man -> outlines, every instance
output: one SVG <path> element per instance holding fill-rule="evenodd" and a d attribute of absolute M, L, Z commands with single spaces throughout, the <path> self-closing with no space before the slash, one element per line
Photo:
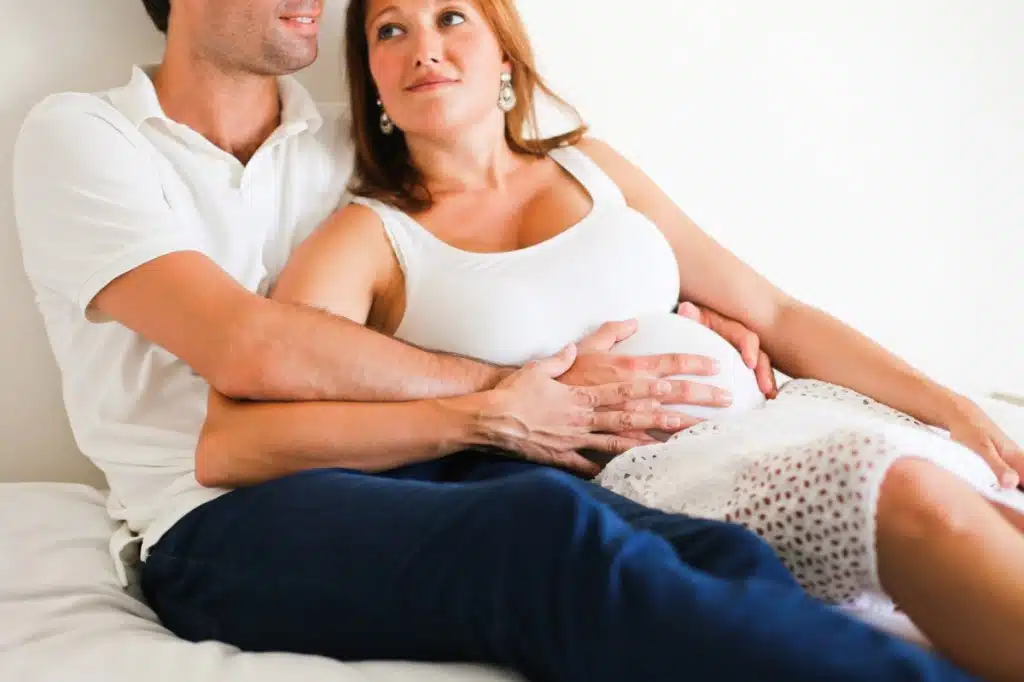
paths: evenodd
<path fill-rule="evenodd" d="M 168 42 L 160 67 L 135 70 L 130 84 L 101 94 L 57 94 L 34 108 L 22 128 L 15 152 L 15 201 L 25 263 L 61 370 L 71 425 L 82 450 L 104 470 L 111 486 L 110 513 L 126 523 L 114 543 L 119 565 L 140 545 L 145 593 L 167 626 L 188 640 L 219 639 L 250 650 L 292 650 L 349 659 L 386 658 L 480 661 L 514 668 L 535 679 L 600 681 L 625 679 L 966 680 L 948 663 L 827 609 L 805 597 L 766 546 L 737 526 L 698 521 L 645 509 L 555 468 L 586 469 L 578 449 L 596 447 L 612 455 L 634 444 L 633 430 L 663 424 L 664 414 L 648 400 L 711 402 L 710 388 L 676 381 L 665 395 L 658 380 L 700 360 L 672 355 L 639 362 L 608 354 L 614 342 L 630 333 L 628 324 L 610 324 L 579 344 L 579 356 L 548 359 L 515 371 L 415 349 L 324 312 L 275 302 L 265 296 L 292 249 L 340 202 L 351 167 L 344 120 L 319 109 L 290 74 L 316 59 L 319 0 L 143 0 Z M 323 430 L 253 468 L 244 457 L 221 465 L 246 483 L 234 489 L 208 487 L 195 462 L 208 399 L 278 401 L 321 414 Z M 518 399 L 496 430 L 480 419 L 497 387 Z M 451 401 L 477 401 L 457 425 L 438 416 Z M 742 328 L 704 311 L 736 343 L 751 343 Z M 470 443 L 501 445 L 504 456 L 466 449 Z M 340 446 L 355 431 L 360 447 Z"/>

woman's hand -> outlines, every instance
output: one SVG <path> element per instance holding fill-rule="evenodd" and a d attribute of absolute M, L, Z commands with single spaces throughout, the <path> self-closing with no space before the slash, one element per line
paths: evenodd
<path fill-rule="evenodd" d="M 555 356 L 529 363 L 504 380 L 493 390 L 480 394 L 484 401 L 479 409 L 477 418 L 485 444 L 516 453 L 531 461 L 565 469 L 590 478 L 600 472 L 601 466 L 578 453 L 582 449 L 615 456 L 637 446 L 648 444 L 654 440 L 639 434 L 647 430 L 679 431 L 694 424 L 697 420 L 675 411 L 662 409 L 652 402 L 671 393 L 670 383 L 659 379 L 643 379 L 590 386 L 571 386 L 557 380 L 573 366 L 578 355 L 574 343 Z"/>
<path fill-rule="evenodd" d="M 745 363 L 755 374 L 759 387 L 766 397 L 770 399 L 776 397 L 777 389 L 774 372 L 768 355 L 761 349 L 759 336 L 741 323 L 726 317 L 706 307 L 701 307 L 689 302 L 684 302 L 677 307 L 678 314 L 701 323 L 725 339 L 739 351 Z"/>
<path fill-rule="evenodd" d="M 1019 445 L 1009 438 L 980 407 L 971 401 L 965 399 L 956 403 L 952 417 L 945 423 L 951 438 L 974 451 L 984 458 L 1004 487 L 1013 488 L 1019 486 L 1024 476 L 1024 453 Z"/>

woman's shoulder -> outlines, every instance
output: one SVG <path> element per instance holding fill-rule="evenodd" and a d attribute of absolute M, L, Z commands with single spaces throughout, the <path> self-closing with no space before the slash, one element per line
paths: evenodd
<path fill-rule="evenodd" d="M 383 205 L 377 206 L 379 202 L 348 197 L 314 230 L 307 240 L 318 247 L 330 247 L 344 245 L 349 246 L 360 245 L 368 247 L 384 238 L 383 232 L 385 215 Z"/>
<path fill-rule="evenodd" d="M 598 138 L 591 136 L 585 136 L 570 147 L 583 154 L 613 181 L 628 199 L 636 193 L 644 191 L 647 183 L 647 178 L 641 170 L 608 143 Z"/>
<path fill-rule="evenodd" d="M 613 161 L 618 158 L 622 158 L 620 154 L 608 143 L 601 139 L 590 135 L 583 136 L 574 144 L 571 147 L 589 156 L 596 162 L 611 160 Z"/>

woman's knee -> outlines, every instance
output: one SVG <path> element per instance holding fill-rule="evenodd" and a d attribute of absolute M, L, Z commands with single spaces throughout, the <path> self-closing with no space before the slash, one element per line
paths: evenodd
<path fill-rule="evenodd" d="M 973 491 L 955 475 L 927 460 L 914 457 L 904 457 L 894 462 L 889 468 L 882 483 L 876 515 L 876 521 L 879 535 L 887 535 L 893 538 L 909 541 L 946 536 L 965 536 L 970 534 L 974 526 L 970 518 L 973 513 L 969 498 Z"/>

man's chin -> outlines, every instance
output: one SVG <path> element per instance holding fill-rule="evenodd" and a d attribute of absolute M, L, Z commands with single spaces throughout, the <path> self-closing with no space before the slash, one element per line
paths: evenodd
<path fill-rule="evenodd" d="M 315 62 L 319 54 L 317 41 L 313 40 L 309 46 L 302 46 L 290 45 L 288 50 L 276 50 L 267 57 L 259 70 L 264 75 L 280 76 L 294 73 L 308 67 Z"/>

